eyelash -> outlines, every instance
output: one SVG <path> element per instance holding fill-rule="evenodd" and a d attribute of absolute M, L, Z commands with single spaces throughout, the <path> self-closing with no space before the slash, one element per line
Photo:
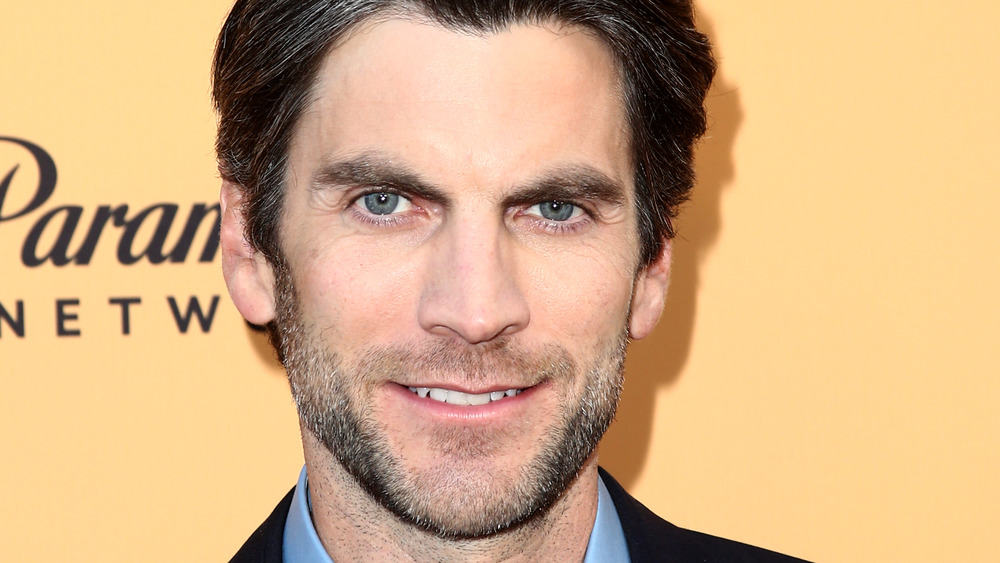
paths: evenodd
<path fill-rule="evenodd" d="M 376 194 L 389 194 L 404 198 L 409 201 L 413 208 L 418 210 L 422 208 L 413 202 L 413 198 L 393 189 L 381 188 L 365 191 L 352 198 L 348 207 L 350 212 L 356 220 L 374 227 L 387 228 L 397 227 L 411 221 L 414 217 L 408 213 L 394 213 L 386 215 L 377 215 L 362 209 L 362 202 L 365 197 Z"/>
<path fill-rule="evenodd" d="M 574 234 L 590 226 L 593 222 L 594 216 L 591 210 L 586 206 L 576 202 L 559 200 L 563 203 L 572 205 L 581 211 L 581 215 L 576 220 L 568 221 L 556 221 L 548 220 L 538 215 L 522 213 L 522 215 L 526 220 L 538 225 L 541 229 L 549 234 L 558 235 L 565 235 Z M 530 209 L 540 203 L 548 203 L 545 201 L 527 206 L 524 210 Z"/>
<path fill-rule="evenodd" d="M 367 196 L 375 194 L 392 194 L 408 200 L 415 210 L 423 210 L 421 206 L 414 202 L 413 198 L 397 190 L 381 187 L 383 188 L 367 190 L 357 195 L 350 200 L 349 209 L 356 220 L 371 226 L 379 228 L 391 228 L 401 226 L 415 219 L 411 213 L 396 213 L 385 215 L 376 215 L 362 209 L 363 199 Z M 577 208 L 582 212 L 580 217 L 576 220 L 570 221 L 554 221 L 545 219 L 538 215 L 524 213 L 530 208 L 552 200 L 547 200 L 519 208 L 515 213 L 550 235 L 570 235 L 579 232 L 592 224 L 595 216 L 588 207 L 577 202 L 567 201 L 561 201 Z"/>

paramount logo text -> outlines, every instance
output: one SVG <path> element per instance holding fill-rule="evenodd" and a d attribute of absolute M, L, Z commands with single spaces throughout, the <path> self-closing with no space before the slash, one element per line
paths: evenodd
<path fill-rule="evenodd" d="M 33 221 L 21 245 L 20 261 L 27 269 L 20 272 L 26 276 L 33 269 L 47 264 L 56 267 L 90 265 L 100 241 L 117 236 L 115 259 L 121 266 L 130 266 L 145 260 L 152 264 L 184 264 L 192 256 L 197 263 L 212 263 L 219 247 L 220 208 L 218 204 L 197 203 L 190 206 L 185 217 L 177 203 L 159 203 L 130 212 L 129 204 L 99 205 L 89 212 L 80 205 L 64 205 L 43 209 L 55 191 L 58 176 L 55 161 L 41 146 L 23 139 L 0 136 L 0 142 L 14 145 L 23 156 L 4 173 L 5 163 L 0 164 L 0 236 L 17 221 Z M 204 334 L 210 331 L 220 298 L 213 294 L 209 299 L 166 297 L 166 304 L 179 332 L 186 333 L 196 323 Z M 11 334 L 23 339 L 27 333 L 27 308 L 23 299 L 14 299 L 3 293 L 0 285 L 0 339 Z M 81 298 L 56 298 L 54 302 L 55 334 L 60 337 L 77 337 L 83 334 L 80 324 Z M 133 312 L 143 305 L 143 296 L 108 297 L 108 314 L 120 316 L 121 335 L 132 334 Z M 25 165 L 37 168 L 37 182 L 25 181 Z M 0 256 L 0 263 L 10 263 L 10 258 Z M 5 274 L 10 275 L 10 267 L 4 267 Z M 30 165 L 26 155 L 30 155 L 33 161 Z"/>
<path fill-rule="evenodd" d="M 180 211 L 180 205 L 173 203 L 158 203 L 130 214 L 129 204 L 99 205 L 89 214 L 88 225 L 80 228 L 86 211 L 80 205 L 63 205 L 46 210 L 37 216 L 22 245 L 20 262 L 29 267 L 39 267 L 47 262 L 59 267 L 71 264 L 80 266 L 90 264 L 100 240 L 110 227 L 119 229 L 116 258 L 121 265 L 131 265 L 145 259 L 153 264 L 186 262 L 200 230 L 206 238 L 197 257 L 197 262 L 212 262 L 218 250 L 220 215 L 219 205 L 200 203 L 191 206 L 175 244 L 168 250 L 165 245 Z M 38 172 L 38 181 L 26 205 L 19 209 L 7 209 L 6 202 L 21 164 L 14 165 L 0 181 L 0 230 L 7 223 L 32 216 L 50 199 L 56 189 L 57 171 L 53 158 L 38 145 L 25 140 L 0 136 L 0 142 L 12 143 L 26 149 L 34 159 Z M 145 240 L 136 240 L 145 223 L 153 224 L 152 234 Z"/>

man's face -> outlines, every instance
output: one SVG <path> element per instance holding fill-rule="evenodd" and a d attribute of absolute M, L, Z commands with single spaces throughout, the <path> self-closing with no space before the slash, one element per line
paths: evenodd
<path fill-rule="evenodd" d="M 273 313 L 286 338 L 287 366 L 303 424 L 372 495 L 403 519 L 445 535 L 468 537 L 492 532 L 545 511 L 571 483 L 613 416 L 621 381 L 624 351 L 629 329 L 640 338 L 655 324 L 666 283 L 666 265 L 652 281 L 649 269 L 640 269 L 629 138 L 617 74 L 609 51 L 595 38 L 580 31 L 521 26 L 484 38 L 400 19 L 362 26 L 327 56 L 291 144 L 280 238 L 287 269 L 276 272 L 275 307 L 250 319 L 266 322 Z"/>

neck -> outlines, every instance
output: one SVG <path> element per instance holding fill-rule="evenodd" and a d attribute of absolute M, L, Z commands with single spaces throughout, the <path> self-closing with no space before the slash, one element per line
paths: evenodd
<path fill-rule="evenodd" d="M 303 442 L 315 528 L 326 550 L 336 563 L 373 560 L 409 562 L 486 561 L 524 562 L 533 561 L 582 561 L 596 516 L 598 492 L 597 454 L 591 455 L 569 487 L 545 514 L 516 527 L 487 537 L 471 539 L 445 539 L 402 521 L 367 494 L 310 432 L 303 428 Z"/>

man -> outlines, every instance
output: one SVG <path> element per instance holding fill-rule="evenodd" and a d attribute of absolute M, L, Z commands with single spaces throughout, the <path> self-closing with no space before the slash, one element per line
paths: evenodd
<path fill-rule="evenodd" d="M 691 5 L 683 1 L 345 1 L 239 0 L 220 34 L 214 68 L 214 97 L 220 117 L 218 145 L 222 187 L 224 273 L 235 305 L 249 322 L 265 325 L 288 374 L 300 417 L 305 465 L 298 485 L 239 552 L 233 561 L 770 561 L 785 559 L 770 552 L 675 528 L 651 514 L 597 467 L 596 445 L 615 414 L 627 341 L 647 336 L 659 318 L 669 282 L 671 219 L 692 185 L 692 144 L 706 128 L 702 102 L 715 68 L 706 39 L 693 28 Z"/>

